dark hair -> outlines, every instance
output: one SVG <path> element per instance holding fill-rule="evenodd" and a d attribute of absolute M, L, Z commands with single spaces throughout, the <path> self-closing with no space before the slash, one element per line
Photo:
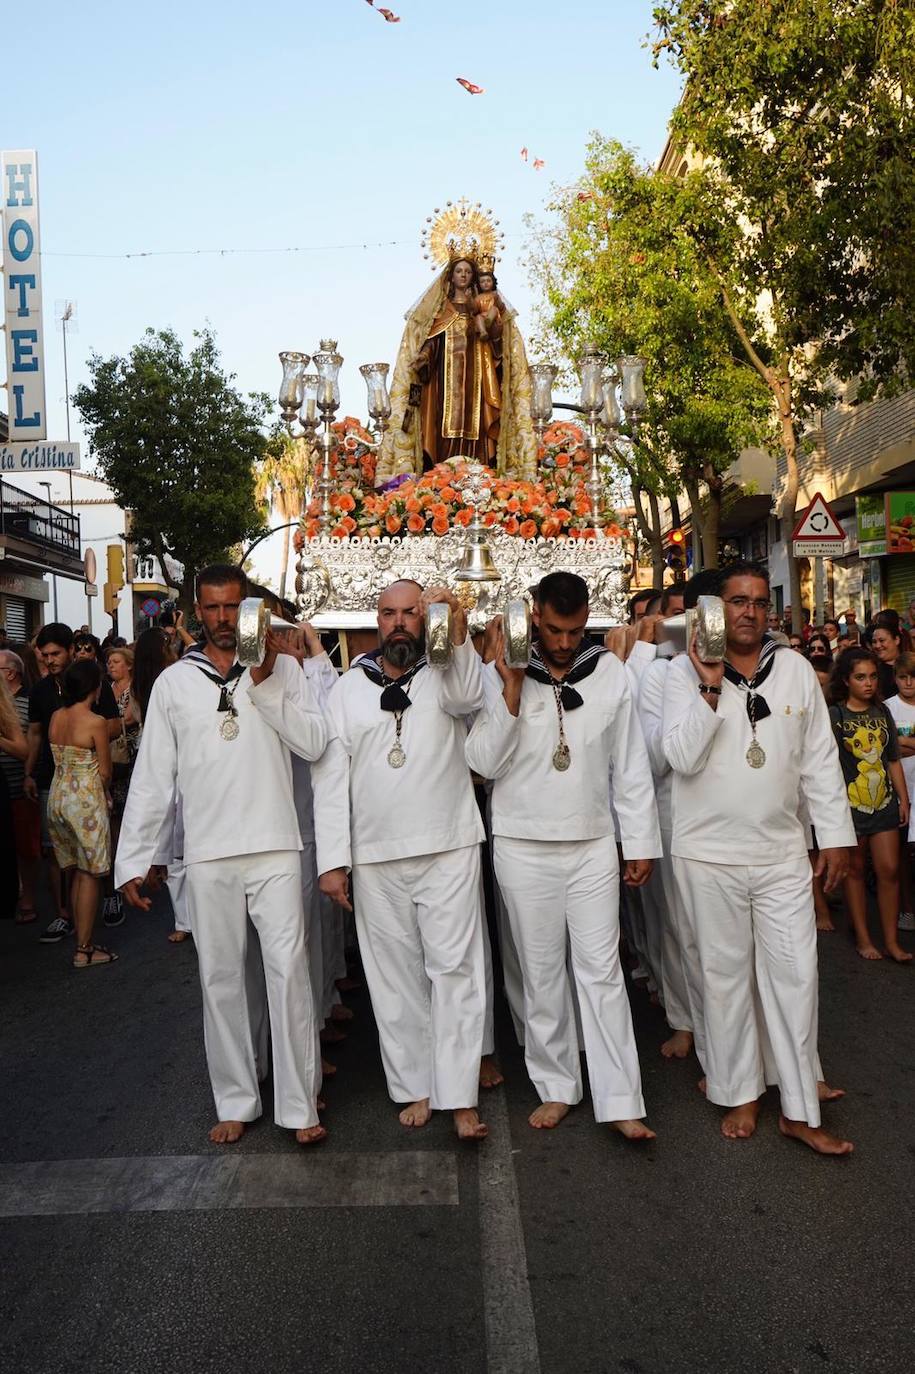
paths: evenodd
<path fill-rule="evenodd" d="M 204 568 L 197 573 L 195 580 L 195 596 L 199 600 L 201 588 L 205 585 L 219 587 L 235 584 L 239 586 L 242 597 L 246 596 L 248 583 L 246 574 L 242 568 L 236 565 L 222 564 L 213 564 Z"/>
<path fill-rule="evenodd" d="M 768 587 L 770 583 L 770 575 L 767 567 L 761 562 L 754 560 L 745 560 L 741 559 L 727 565 L 720 573 L 720 584 L 721 590 L 718 594 L 722 595 L 727 582 L 736 577 L 756 577 L 764 581 Z"/>
<path fill-rule="evenodd" d="M 900 652 L 910 652 L 912 647 L 911 638 L 907 630 L 901 625 L 898 612 L 890 609 L 877 612 L 868 628 L 868 642 L 872 644 L 874 632 L 879 629 L 883 630 L 899 642 Z"/>
<path fill-rule="evenodd" d="M 823 630 L 818 630 L 811 633 L 806 643 L 804 650 L 805 656 L 809 659 L 814 657 L 810 647 L 816 643 L 822 644 L 825 648 L 825 656 L 827 656 L 832 660 L 833 654 L 828 638 Z"/>
<path fill-rule="evenodd" d="M 823 626 L 821 627 L 825 630 L 826 625 L 834 625 L 838 632 L 839 628 L 839 620 L 833 617 L 827 617 L 823 622 Z"/>
<path fill-rule="evenodd" d="M 86 699 L 97 691 L 102 680 L 102 670 L 95 658 L 75 661 L 69 665 L 62 677 L 62 693 L 65 704 L 71 706 Z"/>
<path fill-rule="evenodd" d="M 630 623 L 633 621 L 637 605 L 643 601 L 649 601 L 661 595 L 660 589 L 655 588 L 642 588 L 629 598 L 629 619 Z"/>
<path fill-rule="evenodd" d="M 721 577 L 720 569 L 707 569 L 694 574 L 684 585 L 684 609 L 695 609 L 699 596 L 710 595 L 720 595 Z"/>
<path fill-rule="evenodd" d="M 848 680 L 857 662 L 868 662 L 878 671 L 877 701 L 880 701 L 879 682 L 879 664 L 874 654 L 869 650 L 855 646 L 844 650 L 836 657 L 827 688 L 827 699 L 830 704 L 841 704 L 847 701 L 849 693 Z"/>
<path fill-rule="evenodd" d="M 549 604 L 559 615 L 568 616 L 576 614 L 588 605 L 589 596 L 587 583 L 578 574 L 562 571 L 557 571 L 542 578 L 537 587 L 536 599 L 540 609 Z"/>
<path fill-rule="evenodd" d="M 477 271 L 478 284 L 480 278 L 487 276 L 491 277 L 493 282 L 493 290 L 496 290 L 498 286 L 498 281 L 494 271 L 488 268 L 479 268 L 478 266 Z"/>
<path fill-rule="evenodd" d="M 169 639 L 160 627 L 152 627 L 143 631 L 138 635 L 134 645 L 134 657 L 131 692 L 138 707 L 141 721 L 145 719 L 152 687 L 156 679 L 168 665 L 171 648 Z"/>
<path fill-rule="evenodd" d="M 42 649 L 52 644 L 68 650 L 72 648 L 74 635 L 70 627 L 62 623 L 55 622 L 43 626 L 39 631 L 35 639 L 35 644 L 38 649 Z"/>
<path fill-rule="evenodd" d="M 73 648 L 75 652 L 80 648 L 87 647 L 91 648 L 93 654 L 96 658 L 100 658 L 100 651 L 101 647 L 100 642 L 96 636 L 90 632 L 78 631 L 73 636 Z"/>
<path fill-rule="evenodd" d="M 662 614 L 666 613 L 669 609 L 671 598 L 679 596 L 685 596 L 687 583 L 684 581 L 678 581 L 671 584 L 663 590 L 660 599 L 660 610 Z"/>

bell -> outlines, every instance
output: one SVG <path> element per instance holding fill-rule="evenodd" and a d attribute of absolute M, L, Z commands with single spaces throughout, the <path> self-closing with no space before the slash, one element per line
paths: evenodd
<path fill-rule="evenodd" d="M 530 606 L 525 599 L 512 599 L 507 604 L 503 613 L 504 656 L 506 665 L 510 668 L 522 669 L 527 667 L 530 661 L 532 641 L 532 620 Z"/>
<path fill-rule="evenodd" d="M 659 657 L 672 657 L 675 653 L 688 652 L 694 633 L 696 638 L 696 650 L 701 662 L 712 663 L 723 661 L 726 651 L 726 634 L 724 604 L 720 597 L 709 595 L 698 596 L 696 608 L 657 622 L 656 635 Z"/>
<path fill-rule="evenodd" d="M 281 633 L 296 629 L 295 625 L 270 613 L 263 599 L 256 597 L 242 599 L 239 609 L 236 631 L 238 661 L 244 667 L 254 667 L 262 664 L 266 651 L 266 636 L 268 628 Z"/>
<path fill-rule="evenodd" d="M 462 581 L 500 581 L 501 576 L 493 561 L 491 552 L 488 542 L 471 537 L 465 548 L 458 568 L 455 575 L 456 579 Z"/>

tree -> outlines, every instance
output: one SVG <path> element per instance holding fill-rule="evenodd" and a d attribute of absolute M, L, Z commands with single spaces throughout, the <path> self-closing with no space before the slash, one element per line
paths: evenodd
<path fill-rule="evenodd" d="M 282 566 L 279 593 L 281 599 L 285 597 L 290 547 L 290 523 L 302 514 L 305 497 L 306 476 L 309 457 L 307 440 L 303 437 L 291 438 L 284 428 L 277 428 L 270 436 L 257 476 L 255 494 L 259 504 L 266 507 L 265 513 L 268 520 L 274 506 L 284 524 Z"/>
<path fill-rule="evenodd" d="M 174 332 L 148 330 L 127 358 L 92 355 L 89 360 L 90 382 L 79 387 L 73 398 L 88 434 L 91 450 L 121 506 L 132 513 L 132 537 L 140 554 L 154 553 L 185 610 L 192 605 L 194 570 L 225 557 L 232 546 L 250 538 L 264 527 L 255 497 L 255 465 L 264 455 L 265 439 L 261 426 L 270 401 L 263 396 L 242 397 L 221 369 L 214 337 L 208 330 L 195 335 L 196 345 L 186 354 Z M 172 582 L 165 554 L 184 566 L 184 583 Z"/>
<path fill-rule="evenodd" d="M 614 141 L 595 135 L 589 144 L 582 178 L 553 204 L 554 226 L 538 235 L 531 265 L 545 296 L 544 324 L 570 358 L 588 342 L 610 354 L 638 353 L 646 359 L 647 410 L 635 443 L 618 455 L 631 480 L 639 528 L 651 547 L 655 581 L 665 567 L 658 496 L 675 497 L 685 489 L 693 510 L 695 565 L 716 566 L 724 474 L 747 444 L 765 442 L 769 428 L 769 394 L 743 355 L 736 332 L 722 311 L 718 281 L 689 227 L 696 221 L 715 228 L 726 254 L 735 231 L 723 209 L 717 187 L 699 170 L 681 179 L 640 166 L 633 153 Z"/>
<path fill-rule="evenodd" d="M 901 388 L 915 375 L 915 284 L 910 247 L 915 240 L 915 187 L 911 173 L 915 144 L 915 19 L 912 4 L 891 0 L 680 0 L 655 7 L 655 61 L 667 53 L 685 78 L 685 93 L 672 122 L 673 138 L 702 157 L 733 225 L 741 228 L 722 254 L 720 229 L 712 242 L 701 222 L 691 227 L 719 284 L 721 299 L 747 357 L 771 393 L 787 475 L 781 508 L 783 538 L 789 540 L 798 496 L 798 447 L 815 411 L 831 403 L 833 380 L 861 379 L 860 400 Z M 801 625 L 800 588 L 796 560 L 789 559 L 794 627 Z"/>

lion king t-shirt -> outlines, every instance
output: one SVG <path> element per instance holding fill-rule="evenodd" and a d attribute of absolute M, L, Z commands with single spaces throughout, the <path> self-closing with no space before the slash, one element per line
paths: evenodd
<path fill-rule="evenodd" d="M 883 705 L 875 705 L 862 711 L 851 710 L 845 703 L 830 706 L 830 717 L 838 744 L 841 765 L 856 831 L 859 835 L 877 833 L 899 827 L 898 802 L 889 773 L 889 764 L 899 760 L 896 728 L 892 718 Z"/>

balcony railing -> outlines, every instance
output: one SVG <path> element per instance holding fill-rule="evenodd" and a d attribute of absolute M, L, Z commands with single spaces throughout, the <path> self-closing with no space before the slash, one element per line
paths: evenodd
<path fill-rule="evenodd" d="M 29 492 L 24 491 L 0 479 L 0 534 L 19 539 L 76 559 L 81 557 L 80 522 L 78 517 Z"/>

